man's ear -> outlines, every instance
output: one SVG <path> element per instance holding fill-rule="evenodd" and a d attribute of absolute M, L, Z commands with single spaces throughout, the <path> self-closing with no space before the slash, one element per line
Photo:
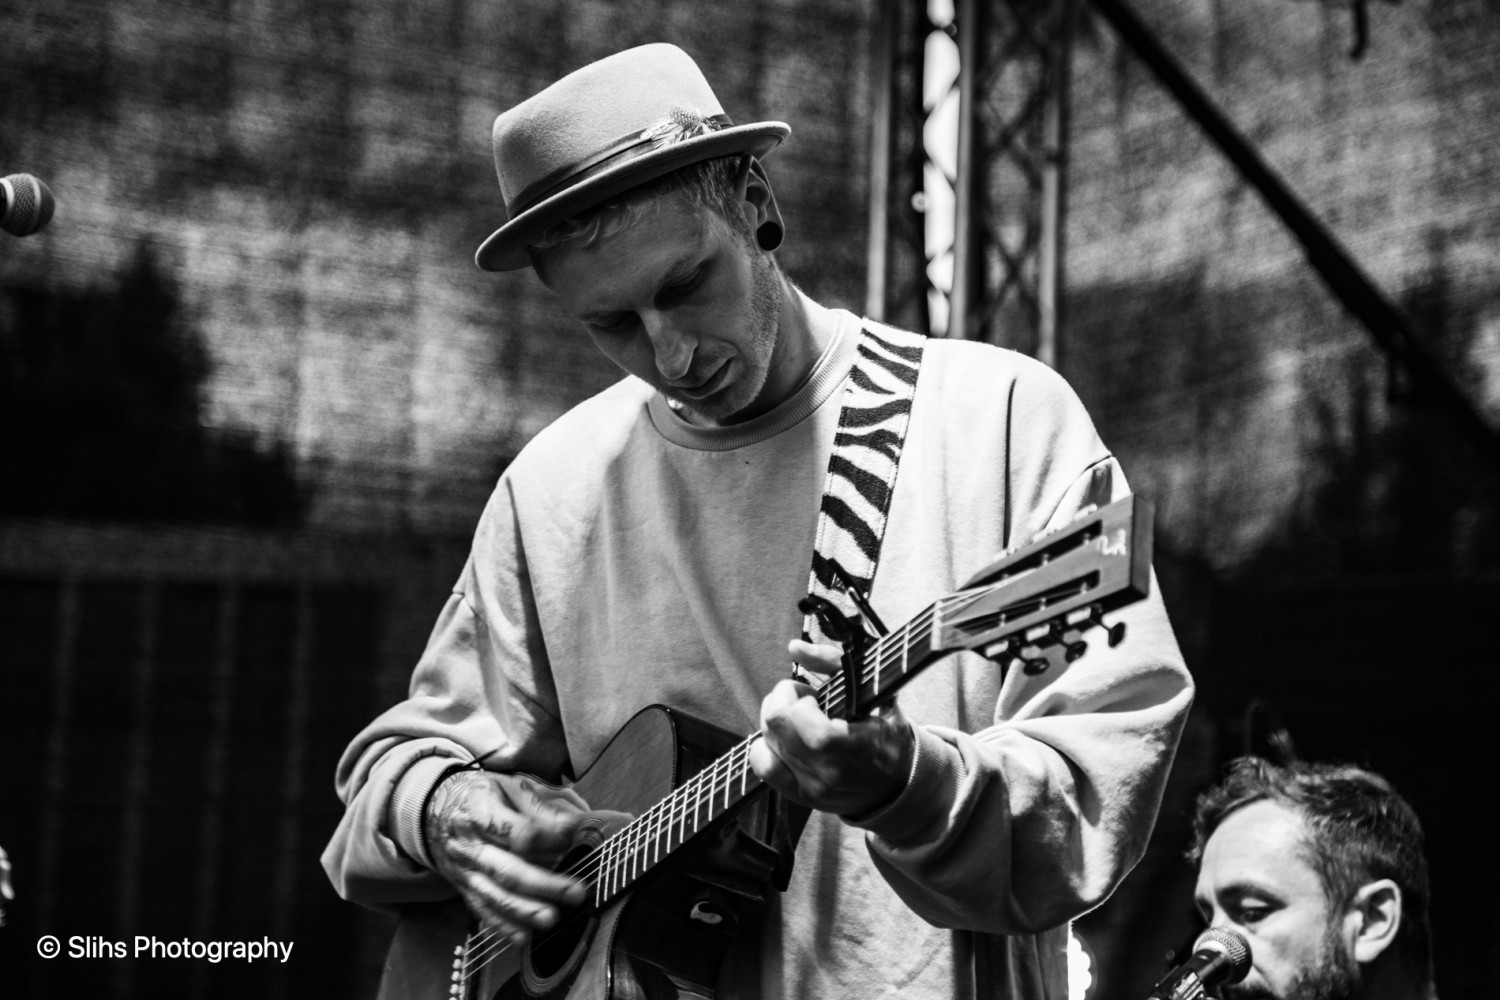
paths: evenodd
<path fill-rule="evenodd" d="M 1353 927 L 1353 956 L 1361 965 L 1372 962 L 1394 943 L 1400 927 L 1403 914 L 1401 889 L 1391 879 L 1382 879 L 1364 885 L 1358 890 L 1345 918 Z"/>
<path fill-rule="evenodd" d="M 763 166 L 757 158 L 747 155 L 740 165 L 737 187 L 743 198 L 742 210 L 759 246 L 766 251 L 774 250 L 781 244 L 785 230 L 772 188 Z"/>

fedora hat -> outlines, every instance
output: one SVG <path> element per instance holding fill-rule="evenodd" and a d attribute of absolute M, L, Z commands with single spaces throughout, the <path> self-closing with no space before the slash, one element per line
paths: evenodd
<path fill-rule="evenodd" d="M 773 121 L 735 126 L 723 110 L 700 70 L 688 54 L 674 45 L 659 43 L 632 48 L 582 67 L 497 117 L 491 136 L 506 221 L 477 249 L 476 262 L 482 270 L 501 271 L 529 266 L 526 245 L 538 232 L 639 185 L 694 162 L 731 154 L 765 155 L 791 133 L 787 124 Z"/>

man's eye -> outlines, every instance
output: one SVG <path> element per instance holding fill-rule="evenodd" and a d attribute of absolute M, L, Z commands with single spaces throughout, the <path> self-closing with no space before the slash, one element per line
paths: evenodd
<path fill-rule="evenodd" d="M 1271 908 L 1266 906 L 1254 905 L 1242 905 L 1235 908 L 1232 914 L 1235 922 L 1245 925 L 1250 925 L 1258 922 L 1270 914 Z"/>
<path fill-rule="evenodd" d="M 590 324 L 596 329 L 603 331 L 616 331 L 624 329 L 628 325 L 631 318 L 629 314 L 620 314 L 612 316 L 594 319 Z"/>

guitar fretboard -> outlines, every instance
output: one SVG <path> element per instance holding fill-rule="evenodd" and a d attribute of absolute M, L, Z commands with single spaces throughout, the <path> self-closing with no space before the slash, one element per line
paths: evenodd
<path fill-rule="evenodd" d="M 762 736 L 758 733 L 751 735 L 602 843 L 587 862 L 581 875 L 593 885 L 595 905 L 602 906 L 626 890 L 661 861 L 763 785 L 749 765 L 749 750 Z M 933 604 L 902 627 L 868 645 L 857 673 L 857 702 L 862 710 L 886 704 L 904 683 L 941 654 L 932 648 L 932 627 L 939 605 Z M 815 693 L 821 709 L 831 718 L 844 716 L 847 700 L 843 674 L 834 674 Z"/>

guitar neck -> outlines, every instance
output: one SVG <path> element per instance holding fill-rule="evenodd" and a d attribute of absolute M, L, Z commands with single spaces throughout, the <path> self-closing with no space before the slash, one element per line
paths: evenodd
<path fill-rule="evenodd" d="M 749 751 L 762 735 L 755 732 L 601 844 L 590 861 L 595 904 L 602 907 L 628 889 L 674 851 L 764 787 L 749 765 Z M 945 653 L 932 647 L 932 629 L 937 606 L 933 605 L 896 631 L 878 639 L 865 649 L 860 671 L 857 701 L 862 710 L 879 707 L 889 702 L 906 682 Z M 825 713 L 832 717 L 843 717 L 847 701 L 843 675 L 835 674 L 814 695 Z"/>
<path fill-rule="evenodd" d="M 908 681 L 934 662 L 959 649 L 973 649 L 1004 664 L 1019 660 L 1029 675 L 1050 669 L 1042 650 L 1059 646 L 1067 663 L 1084 654 L 1087 645 L 1080 636 L 1092 628 L 1106 628 L 1111 647 L 1122 640 L 1124 625 L 1106 626 L 1102 614 L 1145 597 L 1150 592 L 1151 508 L 1147 502 L 1131 496 L 1088 512 L 1063 527 L 1033 539 L 981 569 L 962 589 L 933 603 L 899 629 L 868 644 L 854 673 L 857 691 L 847 691 L 843 672 L 834 675 L 815 693 L 820 706 L 830 718 L 846 718 L 851 700 L 860 715 L 887 704 Z M 618 896 L 669 854 L 763 786 L 749 766 L 749 752 L 761 735 L 753 734 L 604 842 L 576 874 L 595 885 L 595 901 L 601 906 Z"/>
<path fill-rule="evenodd" d="M 888 704 L 905 684 L 932 663 L 946 655 L 948 651 L 936 648 L 932 637 L 939 606 L 934 603 L 898 629 L 875 640 L 866 647 L 856 678 L 857 689 L 854 700 L 862 714 Z M 848 716 L 849 698 L 843 673 L 834 675 L 817 690 L 815 697 L 824 713 L 832 719 Z"/>

